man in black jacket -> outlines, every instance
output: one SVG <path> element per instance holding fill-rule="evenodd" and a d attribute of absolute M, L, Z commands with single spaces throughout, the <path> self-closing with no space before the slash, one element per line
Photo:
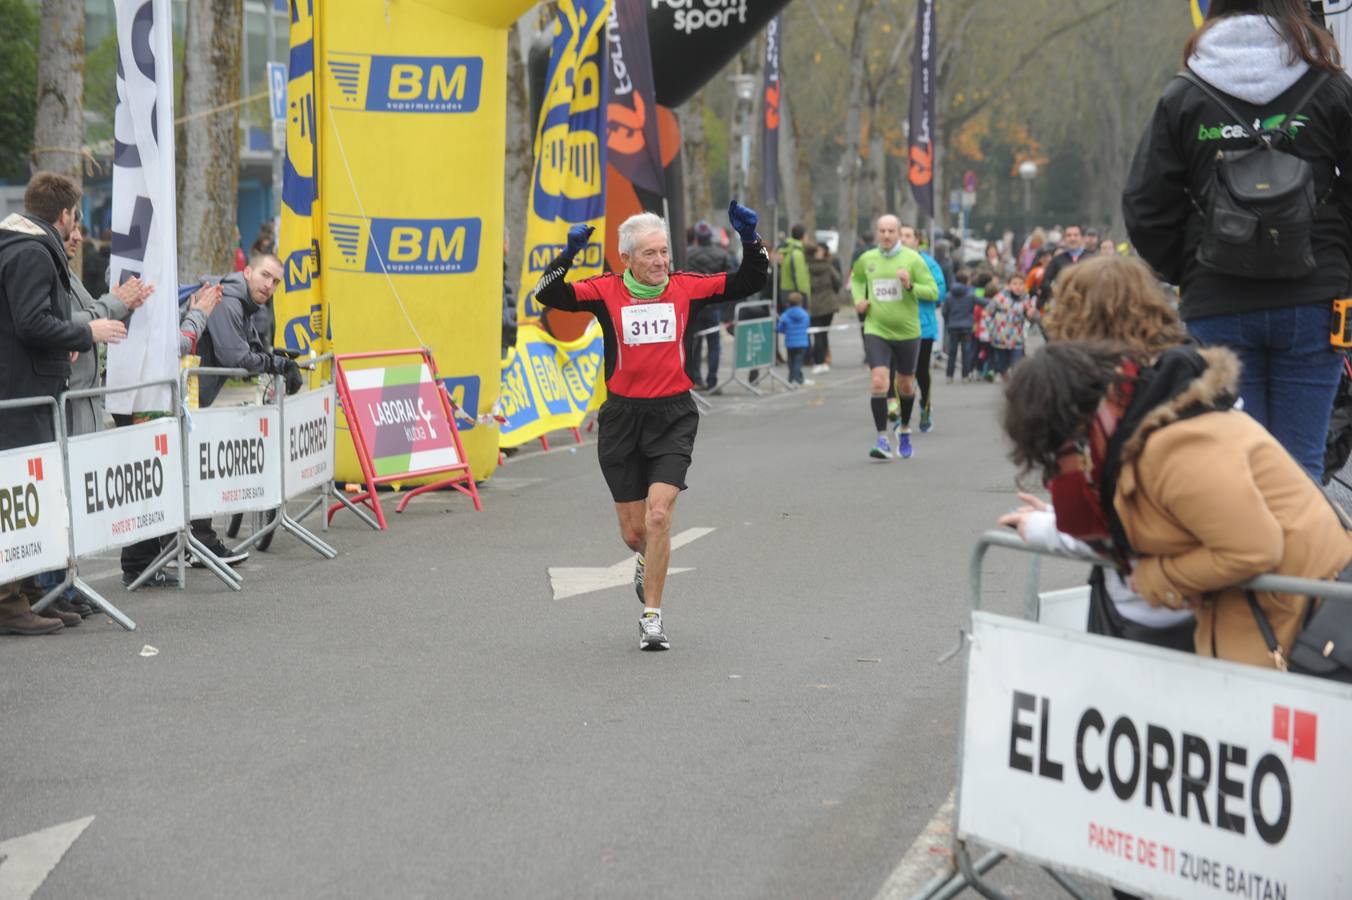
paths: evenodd
<path fill-rule="evenodd" d="M 1065 227 L 1061 250 L 1055 254 L 1045 271 L 1038 297 L 1038 309 L 1045 309 L 1052 298 L 1052 292 L 1055 281 L 1062 271 L 1080 260 L 1085 254 L 1082 228 L 1077 224 L 1072 224 Z"/>
<path fill-rule="evenodd" d="M 91 351 L 95 341 L 116 342 L 126 335 L 122 323 L 100 318 L 83 325 L 70 322 L 70 283 L 64 244 L 78 220 L 80 191 L 68 177 L 40 171 L 32 177 L 25 193 L 25 213 L 9 215 L 0 225 L 0 399 L 58 396 L 65 388 L 70 375 L 72 354 Z M 49 408 L 35 407 L 0 411 L 0 451 L 54 441 L 55 429 Z M 63 619 L 34 615 L 17 582 L 0 585 L 0 634 L 35 635 L 62 629 Z"/>
<path fill-rule="evenodd" d="M 698 313 L 687 335 L 686 371 L 697 391 L 712 391 L 716 389 L 721 349 L 719 327 L 724 315 L 721 303 L 704 308 Z M 736 268 L 728 252 L 713 242 L 713 229 L 707 221 L 700 221 L 694 228 L 694 244 L 687 249 L 687 267 L 689 271 L 701 274 L 714 275 L 734 272 Z M 708 351 L 707 379 L 700 378 L 701 360 L 705 345 Z M 701 337 L 698 332 L 714 329 L 714 331 Z"/>

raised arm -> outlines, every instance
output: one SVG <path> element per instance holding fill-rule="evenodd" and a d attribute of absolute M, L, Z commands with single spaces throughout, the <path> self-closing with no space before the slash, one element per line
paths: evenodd
<path fill-rule="evenodd" d="M 604 309 L 604 304 L 595 300 L 580 300 L 572 285 L 566 282 L 566 276 L 572 265 L 576 254 L 585 248 L 594 228 L 590 226 L 578 224 L 569 230 L 565 249 L 548 266 L 535 287 L 534 298 L 542 306 L 568 312 L 589 312 L 596 314 L 599 309 Z"/>

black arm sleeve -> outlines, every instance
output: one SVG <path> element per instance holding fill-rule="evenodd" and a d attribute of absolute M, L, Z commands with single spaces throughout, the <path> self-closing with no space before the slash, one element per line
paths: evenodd
<path fill-rule="evenodd" d="M 579 300 L 572 285 L 566 282 L 565 278 L 571 267 L 571 261 L 561 254 L 550 263 L 534 289 L 534 298 L 541 306 L 568 312 L 589 312 L 598 316 L 605 310 L 603 301 Z"/>
<path fill-rule="evenodd" d="M 24 248 L 15 253 L 5 272 L 5 289 L 11 304 L 14 331 L 21 342 L 27 345 L 49 351 L 90 351 L 93 346 L 92 330 L 87 323 L 76 323 L 52 313 L 52 296 L 59 288 L 60 277 L 55 269 L 49 255 L 34 242 L 30 242 L 33 249 Z"/>
<path fill-rule="evenodd" d="M 1161 99 L 1135 153 L 1123 195 L 1123 212 L 1128 235 L 1142 258 L 1163 278 L 1173 284 L 1180 283 L 1183 264 L 1183 231 L 1192 206 L 1187 191 L 1188 165 L 1175 140 L 1172 117 L 1165 99 Z"/>
<path fill-rule="evenodd" d="M 692 314 L 708 305 L 736 300 L 759 293 L 764 287 L 767 281 L 769 268 L 769 257 L 762 242 L 743 243 L 743 259 L 740 267 L 727 278 L 724 293 L 691 300 Z"/>

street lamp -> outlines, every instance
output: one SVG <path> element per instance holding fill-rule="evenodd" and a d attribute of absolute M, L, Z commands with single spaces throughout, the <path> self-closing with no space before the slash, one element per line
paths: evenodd
<path fill-rule="evenodd" d="M 753 127 L 754 123 L 754 106 L 757 90 L 758 78 L 751 74 L 734 74 L 728 77 L 732 83 L 736 100 L 733 127 L 734 136 L 738 140 L 740 154 L 739 165 L 734 170 L 734 184 L 730 185 L 732 197 L 742 199 L 744 203 L 748 190 Z"/>
<path fill-rule="evenodd" d="M 1024 190 L 1023 227 L 1025 242 L 1030 234 L 1032 195 L 1032 183 L 1039 173 L 1039 166 L 1032 160 L 1026 160 L 1019 164 L 1017 171 L 1019 176 L 1023 180 Z"/>

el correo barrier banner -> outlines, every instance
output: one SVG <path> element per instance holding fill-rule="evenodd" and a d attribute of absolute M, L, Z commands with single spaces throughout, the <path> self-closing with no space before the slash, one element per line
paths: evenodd
<path fill-rule="evenodd" d="M 561 343 L 534 325 L 519 326 L 517 344 L 503 361 L 499 401 L 501 411 L 506 420 L 500 427 L 500 442 L 503 447 L 515 447 L 553 431 L 578 427 L 589 411 L 598 408 L 605 399 L 604 372 L 604 339 L 599 325 L 593 323 L 578 341 Z"/>
<path fill-rule="evenodd" d="M 67 517 L 64 472 L 59 444 L 50 443 L 23 447 L 0 453 L 0 583 L 12 582 L 40 572 L 66 568 L 68 561 Z"/>
<path fill-rule="evenodd" d="M 71 504 L 75 554 L 82 557 L 177 531 L 184 527 L 183 460 L 179 420 L 167 417 L 140 424 L 69 438 L 67 452 L 69 464 L 67 481 Z"/>
<path fill-rule="evenodd" d="M 281 464 L 278 409 L 272 406 L 244 406 L 194 411 L 187 419 L 188 485 L 189 511 L 194 518 L 271 509 L 281 504 Z"/>
<path fill-rule="evenodd" d="M 438 386 L 425 363 L 344 371 L 352 406 L 343 410 L 349 422 L 356 417 L 360 422 L 360 435 L 377 478 L 395 474 L 443 470 L 460 464 L 452 433 L 446 421 Z"/>
<path fill-rule="evenodd" d="M 1069 632 L 976 611 L 969 659 L 958 829 L 960 836 L 1073 872 L 1106 878 L 1120 888 L 1157 897 L 1331 900 L 1352 896 L 1352 817 L 1348 816 L 1347 760 L 1352 759 L 1352 690 L 1332 682 L 1201 658 L 1119 640 Z"/>
<path fill-rule="evenodd" d="M 286 399 L 286 432 L 284 439 L 285 498 L 289 500 L 306 492 L 323 486 L 334 478 L 334 465 L 336 441 L 336 391 L 332 383 L 318 389 L 304 392 Z"/>

